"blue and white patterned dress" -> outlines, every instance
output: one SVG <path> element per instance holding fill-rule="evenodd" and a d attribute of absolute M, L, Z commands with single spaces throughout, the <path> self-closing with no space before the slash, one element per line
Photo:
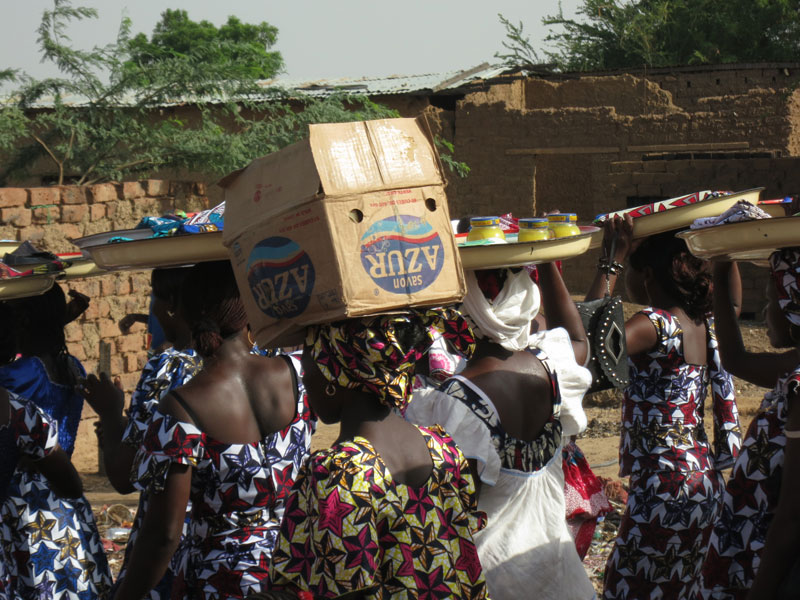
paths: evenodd
<path fill-rule="evenodd" d="M 172 390 L 182 386 L 190 381 L 202 369 L 202 360 L 194 350 L 178 350 L 170 348 L 151 358 L 144 367 L 139 381 L 133 393 L 129 409 L 128 422 L 122 438 L 123 443 L 127 444 L 138 450 L 141 445 L 153 414 L 157 410 L 159 401 Z M 144 597 L 150 600 L 165 600 L 171 597 L 172 584 L 181 563 L 185 544 L 186 525 L 184 535 L 167 571 L 158 584 Z M 117 581 L 121 581 L 126 572 L 131 553 L 149 503 L 149 493 L 145 490 L 140 494 L 139 503 L 125 552 L 123 563 Z M 187 524 L 191 509 L 190 504 L 187 508 Z"/>
<path fill-rule="evenodd" d="M 111 585 L 111 578 L 104 550 L 89 502 L 83 497 L 68 500 L 60 498 L 51 491 L 48 481 L 40 473 L 17 467 L 8 486 L 7 495 L 0 510 L 3 525 L 1 541 L 11 559 L 8 566 L 12 578 L 16 577 L 15 595 L 24 598 L 33 597 L 39 599 L 60 598 L 88 600 L 105 596 Z M 0 386 L 25 397 L 42 409 L 58 424 L 58 443 L 68 454 L 72 453 L 79 423 L 83 400 L 71 387 L 53 382 L 49 377 L 43 363 L 37 358 L 22 358 L 0 369 Z M 77 360 L 72 359 L 80 374 L 84 372 Z"/>
<path fill-rule="evenodd" d="M 11 475 L 20 457 L 27 457 L 33 460 L 40 460 L 49 455 L 58 445 L 57 424 L 33 403 L 9 393 L 9 419 L 7 425 L 0 427 L 0 448 L 4 464 L 11 465 Z M 16 597 L 16 579 L 12 582 L 11 556 L 7 554 L 7 549 L 4 544 L 0 544 L 0 600 L 10 600 Z M 11 535 L 11 531 L 5 531 L 0 534 L 0 539 L 8 539 Z M 8 479 L 0 485 L 0 497 L 4 492 Z M 0 524 L 0 530 L 9 526 L 3 520 Z"/>
<path fill-rule="evenodd" d="M 134 463 L 136 486 L 154 493 L 163 491 L 170 466 L 174 464 L 190 465 L 193 471 L 190 498 L 192 505 L 186 548 L 172 594 L 172 598 L 241 598 L 260 591 L 269 573 L 271 554 L 279 531 L 287 495 L 308 453 L 316 421 L 302 390 L 298 390 L 295 417 L 287 427 L 257 442 L 246 444 L 228 444 L 217 440 L 190 424 L 155 410 Z M 293 355 L 290 359 L 295 370 L 299 370 L 298 360 Z"/>

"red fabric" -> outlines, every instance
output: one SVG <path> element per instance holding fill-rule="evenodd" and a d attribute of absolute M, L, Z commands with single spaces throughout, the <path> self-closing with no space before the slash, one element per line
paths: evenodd
<path fill-rule="evenodd" d="M 573 441 L 564 447 L 562 465 L 565 478 L 565 496 L 566 518 L 579 554 L 582 558 L 586 555 L 596 526 L 597 517 L 611 511 L 611 506 L 605 494 L 603 484 L 592 471 L 584 455 Z"/>

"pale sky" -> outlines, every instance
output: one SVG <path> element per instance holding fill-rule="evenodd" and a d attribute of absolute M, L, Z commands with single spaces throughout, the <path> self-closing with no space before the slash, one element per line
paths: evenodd
<path fill-rule="evenodd" d="M 496 13 L 501 13 L 514 23 L 522 21 L 535 47 L 540 50 L 545 33 L 541 18 L 558 11 L 558 0 L 409 0 L 397 2 L 382 0 L 231 0 L 221 2 L 217 0 L 73 0 L 73 4 L 98 8 L 100 19 L 74 24 L 67 32 L 76 47 L 85 48 L 113 42 L 122 14 L 126 14 L 133 20 L 133 31 L 150 33 L 165 8 L 186 9 L 193 20 L 208 20 L 220 26 L 231 13 L 246 22 L 266 21 L 278 28 L 279 34 L 275 48 L 282 53 L 286 65 L 283 79 L 300 80 L 345 77 L 422 74 L 467 69 L 485 62 L 497 62 L 493 56 L 506 36 Z M 51 0 L 0 0 L 2 15 L 0 22 L 0 68 L 18 68 L 37 78 L 56 75 L 58 71 L 50 65 L 40 63 L 36 31 L 43 11 L 52 7 Z M 572 16 L 581 0 L 562 0 L 565 16 Z"/>

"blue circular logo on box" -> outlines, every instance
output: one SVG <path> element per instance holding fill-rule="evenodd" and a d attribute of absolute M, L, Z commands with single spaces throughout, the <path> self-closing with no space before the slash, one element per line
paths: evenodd
<path fill-rule="evenodd" d="M 405 215 L 398 215 L 377 221 L 370 226 L 361 238 L 361 261 L 366 272 L 379 287 L 389 292 L 397 294 L 408 294 L 425 289 L 437 279 L 444 263 L 444 248 L 438 232 L 425 220 L 417 216 Z"/>
<path fill-rule="evenodd" d="M 277 319 L 294 317 L 302 313 L 308 306 L 315 279 L 314 267 L 308 255 L 298 244 L 288 238 L 276 236 L 263 240 L 254 246 L 248 258 L 247 269 L 247 279 L 252 293 L 260 309 L 266 314 Z"/>

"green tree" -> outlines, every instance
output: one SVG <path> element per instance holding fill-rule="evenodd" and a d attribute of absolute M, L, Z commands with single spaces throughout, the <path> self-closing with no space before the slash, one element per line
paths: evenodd
<path fill-rule="evenodd" d="M 335 96 L 324 100 L 307 98 L 289 100 L 281 90 L 265 90 L 259 86 L 250 64 L 237 60 L 237 51 L 250 43 L 233 40 L 198 45 L 183 52 L 170 52 L 148 61 L 131 60 L 131 22 L 124 18 L 115 42 L 86 51 L 73 48 L 65 32 L 70 21 L 97 17 L 95 9 L 72 6 L 68 0 L 54 0 L 53 10 L 45 11 L 38 32 L 42 58 L 57 65 L 62 76 L 40 80 L 20 76 L 20 86 L 12 95 L 12 100 L 0 105 L 0 152 L 4 153 L 0 175 L 0 185 L 25 172 L 39 159 L 46 156 L 56 166 L 59 184 L 68 181 L 81 184 L 146 175 L 160 169 L 185 169 L 217 176 L 243 166 L 256 157 L 274 151 L 305 136 L 307 123 L 346 121 L 397 116 L 394 112 L 359 96 Z M 191 119 L 178 119 L 171 106 L 195 105 L 197 112 Z M 3 70 L 0 76 L 8 78 L 16 74 Z M 220 44 L 228 47 L 229 52 L 220 53 Z"/>
<path fill-rule="evenodd" d="M 167 9 L 161 16 L 161 20 L 157 23 L 149 40 L 144 33 L 137 34 L 129 41 L 130 63 L 145 65 L 173 57 L 187 57 L 201 49 L 208 60 L 226 62 L 230 60 L 237 62 L 253 79 L 270 79 L 282 70 L 283 62 L 280 52 L 268 50 L 276 44 L 278 29 L 266 22 L 255 24 L 242 23 L 236 16 L 229 16 L 227 22 L 219 28 L 209 21 L 196 22 L 190 19 L 187 11 Z"/>
<path fill-rule="evenodd" d="M 566 18 L 560 6 L 557 14 L 544 18 L 543 23 L 551 29 L 545 40 L 551 47 L 544 52 L 547 60 L 563 71 L 604 70 L 648 66 L 652 67 L 741 62 L 797 61 L 800 54 L 800 0 L 583 0 L 575 18 Z M 507 40 L 512 46 L 521 47 L 512 30 L 507 27 Z"/>

